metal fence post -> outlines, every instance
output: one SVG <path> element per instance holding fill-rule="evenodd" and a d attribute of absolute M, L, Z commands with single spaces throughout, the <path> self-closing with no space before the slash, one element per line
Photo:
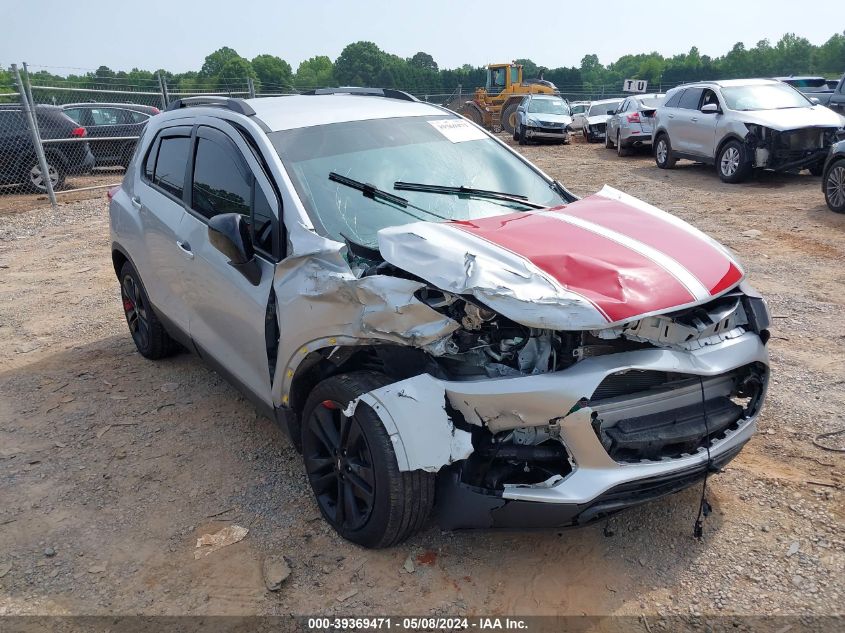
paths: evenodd
<path fill-rule="evenodd" d="M 248 86 L 248 90 L 249 98 L 255 98 L 256 94 L 255 93 L 255 89 L 254 80 L 250 77 L 248 77 L 247 80 Z"/>
<path fill-rule="evenodd" d="M 169 102 L 166 85 L 166 80 L 157 72 L 156 76 L 158 80 L 161 97 L 162 110 L 166 110 L 168 106 Z"/>
<path fill-rule="evenodd" d="M 27 98 L 31 106 L 34 108 L 35 104 L 32 94 L 31 86 L 27 63 L 23 62 L 22 64 L 23 68 L 23 79 L 26 89 Z M 37 118 L 37 116 L 33 116 L 33 120 L 35 124 L 35 128 L 38 135 L 41 139 L 40 129 Z"/>
<path fill-rule="evenodd" d="M 20 72 L 16 64 L 12 64 L 12 71 L 15 77 L 19 90 L 21 101 L 31 134 L 32 139 L 42 176 L 49 199 L 53 208 L 57 208 L 57 201 L 50 177 L 49 170 L 37 126 L 35 113 L 34 113 L 28 97 L 26 87 L 22 81 Z"/>

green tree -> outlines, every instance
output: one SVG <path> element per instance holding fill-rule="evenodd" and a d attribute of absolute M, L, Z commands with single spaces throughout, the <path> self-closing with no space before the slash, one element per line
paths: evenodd
<path fill-rule="evenodd" d="M 348 45 L 344 48 L 334 65 L 335 76 L 340 85 L 349 85 L 362 84 L 366 86 L 372 86 L 376 84 L 376 80 L 380 72 L 384 67 L 388 56 L 374 43 L 366 41 L 360 41 Z"/>
<path fill-rule="evenodd" d="M 257 78 L 263 86 L 271 91 L 275 91 L 279 89 L 288 89 L 292 87 L 293 81 L 292 70 L 290 64 L 279 57 L 267 54 L 257 55 L 252 61 L 251 64 Z"/>
<path fill-rule="evenodd" d="M 301 62 L 297 70 L 294 79 L 294 84 L 298 90 L 306 90 L 323 87 L 335 86 L 334 69 L 331 59 L 326 56 L 317 56 Z"/>
<path fill-rule="evenodd" d="M 438 66 L 435 60 L 430 54 L 423 52 L 418 52 L 408 60 L 408 64 L 416 68 L 438 72 Z"/>
<path fill-rule="evenodd" d="M 223 47 L 210 54 L 206 57 L 199 74 L 201 79 L 206 79 L 219 77 L 226 63 L 234 59 L 243 59 L 234 49 L 227 47 Z"/>
<path fill-rule="evenodd" d="M 233 91 L 245 91 L 247 88 L 246 78 L 257 79 L 256 74 L 249 61 L 241 57 L 237 57 L 228 60 L 221 69 L 217 77 L 217 81 L 218 89 Z"/>

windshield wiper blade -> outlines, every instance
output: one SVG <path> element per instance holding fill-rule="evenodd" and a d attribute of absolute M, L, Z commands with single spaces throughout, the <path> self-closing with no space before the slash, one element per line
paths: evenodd
<path fill-rule="evenodd" d="M 329 172 L 329 180 L 333 181 L 348 187 L 361 191 L 363 196 L 374 200 L 379 199 L 392 203 L 404 208 L 408 206 L 408 200 L 380 189 L 371 184 L 361 182 L 347 177 L 334 172 Z"/>
<path fill-rule="evenodd" d="M 433 193 L 440 194 L 474 197 L 518 203 L 534 209 L 544 209 L 549 207 L 529 201 L 527 197 L 522 195 L 480 189 L 470 188 L 462 186 L 452 186 L 434 185 L 422 183 L 414 183 L 399 181 L 394 182 L 394 189 L 401 190 Z"/>

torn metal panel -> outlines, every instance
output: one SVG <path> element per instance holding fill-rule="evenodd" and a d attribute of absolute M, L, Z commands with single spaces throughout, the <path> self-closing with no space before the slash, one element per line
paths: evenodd
<path fill-rule="evenodd" d="M 629 322 L 642 317 L 705 303 L 734 287 L 744 276 L 742 269 L 726 249 L 677 218 L 606 186 L 597 194 L 562 207 L 544 211 L 514 213 L 469 221 L 435 223 L 419 222 L 379 230 L 379 248 L 385 260 L 451 293 L 472 295 L 488 307 L 522 325 L 551 330 L 591 330 Z"/>
<path fill-rule="evenodd" d="M 277 367 L 273 387 L 276 404 L 285 404 L 290 382 L 299 364 L 311 350 L 342 345 L 364 345 L 376 343 L 397 343 L 422 349 L 434 355 L 443 354 L 448 348 L 450 336 L 460 325 L 418 300 L 414 295 L 424 285 L 417 281 L 380 275 L 358 278 L 353 274 L 340 252 L 342 245 L 332 242 L 337 248 L 301 257 L 288 258 L 278 265 L 273 285 L 277 298 L 280 335 Z"/>
<path fill-rule="evenodd" d="M 445 410 L 445 391 L 441 382 L 425 373 L 369 392 L 350 402 L 344 413 L 348 416 L 353 415 L 357 406 L 362 402 L 372 407 L 383 423 L 391 438 L 399 467 L 401 471 L 423 470 L 436 473 L 443 467 L 468 457 L 474 450 L 469 432 L 456 428 Z"/>

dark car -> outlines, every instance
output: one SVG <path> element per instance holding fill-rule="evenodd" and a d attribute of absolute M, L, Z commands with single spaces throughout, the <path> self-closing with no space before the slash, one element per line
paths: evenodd
<path fill-rule="evenodd" d="M 137 141 L 150 117 L 159 113 L 159 109 L 151 106 L 113 103 L 77 103 L 60 106 L 71 119 L 87 129 L 97 167 L 121 166 L 125 168 L 129 163 Z M 96 140 L 98 139 L 124 139 L 122 140 Z"/>
<path fill-rule="evenodd" d="M 824 167 L 822 181 L 822 188 L 827 204 L 832 211 L 839 213 L 845 213 L 845 140 L 842 140 L 832 146 Z"/>
<path fill-rule="evenodd" d="M 35 107 L 36 120 L 43 143 L 50 178 L 54 189 L 61 187 L 66 176 L 89 172 L 93 168 L 95 160 L 88 145 L 86 128 L 80 126 L 56 106 L 40 105 Z M 0 105 L 0 185 L 23 184 L 36 192 L 46 192 L 46 184 L 39 163 L 25 113 L 20 105 Z"/>

